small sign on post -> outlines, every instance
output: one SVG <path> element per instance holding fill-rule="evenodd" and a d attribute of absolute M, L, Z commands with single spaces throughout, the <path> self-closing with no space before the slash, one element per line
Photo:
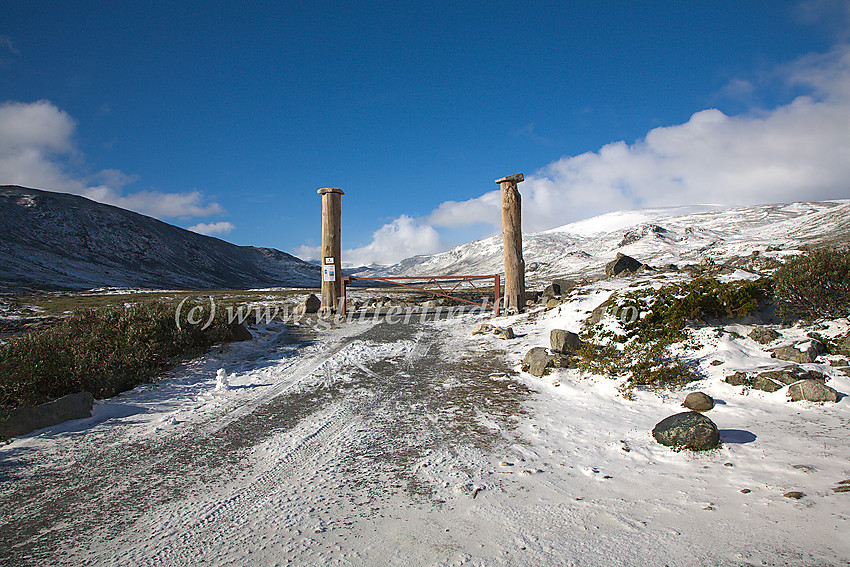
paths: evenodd
<path fill-rule="evenodd" d="M 333 313 L 336 309 L 341 292 L 341 218 L 341 207 L 340 198 L 344 193 L 340 188 L 321 188 L 316 192 L 322 196 L 322 271 L 321 304 L 320 313 L 325 314 Z"/>

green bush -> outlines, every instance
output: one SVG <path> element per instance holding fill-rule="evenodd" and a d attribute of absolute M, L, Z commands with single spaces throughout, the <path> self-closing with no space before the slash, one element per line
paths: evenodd
<path fill-rule="evenodd" d="M 177 357 L 201 354 L 207 347 L 235 338 L 237 324 L 228 324 L 225 313 L 218 312 L 209 328 L 188 324 L 185 314 L 192 305 L 184 305 L 182 321 L 179 330 L 175 320 L 176 305 L 164 302 L 149 302 L 130 306 L 83 310 L 68 317 L 58 326 L 27 335 L 0 346 L 0 409 L 36 405 L 70 393 L 88 391 L 98 398 L 109 397 L 153 379 L 175 363 Z"/>
<path fill-rule="evenodd" d="M 810 319 L 843 317 L 850 316 L 850 253 L 833 248 L 824 248 L 809 251 L 791 259 L 775 272 L 776 297 L 780 307 L 780 313 L 786 320 L 798 316 Z"/>
<path fill-rule="evenodd" d="M 713 278 L 699 277 L 689 282 L 667 286 L 657 290 L 644 290 L 626 294 L 618 308 L 620 313 L 638 313 L 639 317 L 622 321 L 626 336 L 645 343 L 653 341 L 679 341 L 686 338 L 684 330 L 688 323 L 713 318 L 741 318 L 765 308 L 773 298 L 773 285 L 771 279 L 743 280 L 723 283 Z"/>
<path fill-rule="evenodd" d="M 655 389 L 673 389 L 694 381 L 704 378 L 696 365 L 690 364 L 670 352 L 671 343 L 667 340 L 648 343 L 632 340 L 621 349 L 614 344 L 598 345 L 586 342 L 577 353 L 576 367 L 581 371 L 596 374 L 604 375 L 614 378 L 625 375 L 626 380 L 621 389 L 625 397 L 630 397 L 632 389 L 636 387 Z"/>

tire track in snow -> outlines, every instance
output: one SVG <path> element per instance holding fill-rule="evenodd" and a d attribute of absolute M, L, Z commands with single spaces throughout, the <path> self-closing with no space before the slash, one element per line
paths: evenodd
<path fill-rule="evenodd" d="M 354 341 L 367 327 L 351 326 L 337 331 L 337 336 L 318 352 L 299 359 L 278 372 L 282 375 L 274 386 L 266 388 L 234 411 L 215 414 L 208 420 L 175 430 L 168 437 L 120 446 L 95 444 L 77 448 L 70 444 L 69 450 L 83 452 L 72 456 L 80 464 L 75 471 L 57 471 L 48 466 L 41 471 L 52 479 L 45 483 L 42 475 L 20 478 L 14 492 L 30 495 L 25 502 L 15 501 L 14 494 L 4 494 L 0 502 L 8 511 L 3 531 L 8 546 L 0 555 L 1 562 L 6 556 L 17 563 L 32 550 L 38 550 L 32 558 L 38 564 L 39 558 L 55 562 L 54 545 L 66 536 L 71 541 L 80 536 L 108 540 L 143 514 L 148 506 L 147 497 L 154 495 L 153 501 L 167 501 L 182 490 L 190 479 L 183 478 L 177 471 L 199 464 L 204 468 L 202 449 L 212 450 L 223 437 L 238 435 L 227 431 L 246 421 L 258 422 L 255 415 L 268 405 L 292 392 L 310 380 L 312 374 Z"/>

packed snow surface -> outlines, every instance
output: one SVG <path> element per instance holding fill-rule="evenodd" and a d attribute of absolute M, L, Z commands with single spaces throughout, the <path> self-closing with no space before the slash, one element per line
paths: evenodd
<path fill-rule="evenodd" d="M 784 392 L 746 391 L 721 381 L 735 370 L 771 367 L 778 362 L 746 336 L 747 325 L 700 329 L 700 350 L 693 354 L 707 378 L 679 392 L 637 392 L 634 400 L 623 399 L 614 380 L 563 369 L 539 379 L 518 370 L 522 356 L 532 346 L 547 346 L 550 329 L 577 330 L 591 310 L 630 281 L 606 280 L 583 288 L 558 309 L 490 320 L 513 327 L 519 338 L 509 341 L 470 333 L 486 314 L 391 323 L 381 318 L 294 327 L 275 322 L 251 328 L 255 339 L 220 348 L 175 370 L 166 380 L 97 403 L 93 417 L 36 432 L 0 448 L 0 563 L 19 565 L 593 565 L 838 565 L 850 558 L 850 494 L 832 491 L 850 476 L 847 397 L 832 405 L 788 401 Z M 704 390 L 718 401 L 708 416 L 720 427 L 722 446 L 706 453 L 676 452 L 655 442 L 650 433 L 656 423 L 680 410 L 687 391 Z M 844 394 L 850 392 L 850 378 L 827 365 L 810 365 L 829 374 L 829 384 Z M 786 338 L 805 337 L 803 329 L 783 328 Z M 846 332 L 847 322 L 837 322 L 832 332 Z M 805 493 L 799 500 L 783 496 L 792 491 Z"/>

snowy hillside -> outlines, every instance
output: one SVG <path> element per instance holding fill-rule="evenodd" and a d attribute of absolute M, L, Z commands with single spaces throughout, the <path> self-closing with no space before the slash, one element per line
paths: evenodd
<path fill-rule="evenodd" d="M 850 199 L 814 203 L 772 204 L 721 210 L 711 206 L 637 210 L 611 213 L 565 225 L 549 231 L 523 234 L 523 248 L 529 281 L 565 276 L 595 275 L 603 272 L 604 265 L 621 252 L 653 266 L 696 263 L 706 256 L 719 263 L 749 256 L 755 251 L 778 253 L 811 244 L 850 242 Z M 390 275 L 487 274 L 504 272 L 501 234 L 492 237 L 462 245 L 441 254 L 414 257 L 385 268 L 361 271 L 360 275 L 380 273 Z"/>
<path fill-rule="evenodd" d="M 139 214 L 72 195 L 11 186 L 0 186 L 0 267 L 0 291 L 16 291 L 28 289 L 85 289 L 105 286 L 171 288 L 234 288 L 288 286 L 318 286 L 319 268 L 275 249 L 236 246 L 218 239 L 197 234 Z"/>

